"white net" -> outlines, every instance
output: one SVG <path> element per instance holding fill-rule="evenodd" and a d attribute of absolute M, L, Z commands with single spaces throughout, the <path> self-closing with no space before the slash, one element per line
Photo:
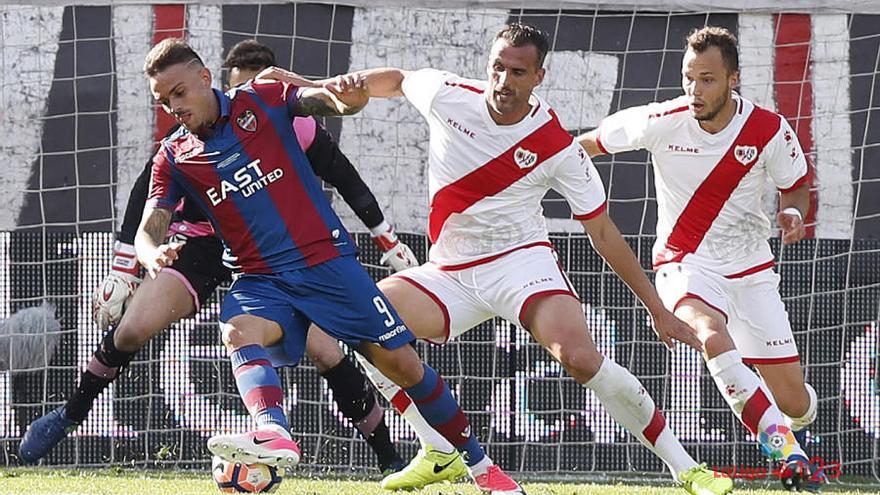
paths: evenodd
<path fill-rule="evenodd" d="M 9 464 L 22 431 L 32 419 L 64 401 L 100 334 L 90 323 L 88 295 L 107 269 L 113 230 L 118 228 L 131 186 L 152 151 L 157 119 L 141 70 L 144 54 L 160 34 L 184 33 L 218 76 L 222 56 L 239 40 L 255 38 L 274 48 L 278 62 L 306 76 L 323 77 L 367 66 L 434 67 L 481 78 L 489 39 L 502 23 L 512 19 L 538 24 L 551 34 L 552 48 L 542 92 L 571 132 L 591 129 L 610 111 L 679 95 L 682 41 L 691 28 L 714 23 L 738 33 L 741 45 L 742 94 L 789 117 L 817 170 L 813 238 L 779 252 L 782 288 L 808 377 L 821 397 L 813 452 L 829 462 L 841 461 L 844 473 L 876 476 L 880 467 L 880 398 L 877 394 L 880 305 L 880 190 L 878 106 L 880 27 L 876 16 L 854 12 L 800 14 L 742 13 L 715 6 L 709 11 L 609 10 L 607 6 L 548 10 L 443 8 L 355 7 L 328 4 L 152 5 L 113 3 L 101 6 L 1 7 L 2 56 L 0 124 L 9 138 L 0 147 L 6 167 L 0 181 L 8 192 L 7 206 L 0 210 L 0 228 L 9 231 L 0 242 L 0 315 L 47 300 L 55 303 L 62 326 L 61 343 L 51 359 L 35 360 L 29 371 L 7 371 L 0 381 L 0 432 Z M 423 355 L 446 376 L 492 457 L 511 470 L 550 474 L 629 470 L 661 471 L 662 465 L 609 418 L 592 395 L 568 378 L 527 333 L 499 320 L 488 323 L 443 348 L 422 347 Z M 219 296 L 195 318 L 179 323 L 148 345 L 97 405 L 77 435 L 50 455 L 50 463 L 92 465 L 111 463 L 207 465 L 204 441 L 214 431 L 244 429 L 249 421 L 238 398 L 216 327 Z M 664 410 L 672 427 L 696 457 L 718 467 L 761 465 L 753 441 L 728 410 L 694 352 L 664 353 L 636 301 L 591 249 L 561 198 L 551 194 L 544 203 L 556 246 L 583 302 L 594 336 L 603 352 L 637 374 Z M 427 130 L 418 114 L 404 101 L 372 102 L 360 116 L 326 122 L 411 246 L 424 260 L 427 207 L 426 153 Z M 326 386 L 306 363 L 283 376 L 291 422 L 311 466 L 344 470 L 373 466 L 370 451 L 336 411 Z M 630 153 L 597 161 L 610 198 L 610 213 L 647 265 L 656 216 L 652 178 L 646 153 Z M 385 416 L 404 455 L 414 453 L 413 435 L 391 411 Z M 369 242 L 362 259 L 376 276 L 385 275 Z M 333 200 L 351 229 L 364 231 L 338 197 Z"/>

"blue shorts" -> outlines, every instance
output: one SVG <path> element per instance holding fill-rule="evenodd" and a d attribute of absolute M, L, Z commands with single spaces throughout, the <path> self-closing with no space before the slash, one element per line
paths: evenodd
<path fill-rule="evenodd" d="M 274 367 L 297 365 L 304 353 L 308 326 L 313 322 L 330 335 L 354 348 L 365 342 L 377 343 L 388 349 L 396 349 L 416 339 L 353 255 L 340 257 L 311 267 L 274 274 L 245 274 L 235 280 L 222 304 L 220 319 L 224 323 L 241 314 L 253 315 L 279 323 L 283 332 L 282 342 L 267 348 Z"/>

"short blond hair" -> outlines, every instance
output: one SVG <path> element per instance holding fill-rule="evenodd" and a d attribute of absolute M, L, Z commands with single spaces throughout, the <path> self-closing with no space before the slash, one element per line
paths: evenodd
<path fill-rule="evenodd" d="M 181 63 L 191 63 L 196 62 L 200 67 L 204 67 L 203 61 L 185 40 L 178 38 L 166 38 L 153 46 L 146 57 L 143 70 L 147 77 L 152 77 L 173 65 Z"/>

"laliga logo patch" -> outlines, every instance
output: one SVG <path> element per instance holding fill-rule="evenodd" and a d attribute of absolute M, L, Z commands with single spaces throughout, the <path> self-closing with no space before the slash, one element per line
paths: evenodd
<path fill-rule="evenodd" d="M 518 167 L 522 169 L 526 169 L 534 166 L 537 162 L 538 157 L 536 153 L 532 152 L 521 147 L 518 147 L 514 154 L 514 160 Z"/>
<path fill-rule="evenodd" d="M 236 120 L 237 125 L 242 129 L 249 132 L 255 132 L 257 128 L 257 119 L 254 113 L 250 110 L 246 110 L 237 117 Z"/>
<path fill-rule="evenodd" d="M 760 433 L 759 438 L 761 451 L 772 460 L 778 460 L 787 459 L 792 452 L 796 443 L 796 440 L 790 428 L 784 425 L 771 424 L 766 430 Z"/>
<path fill-rule="evenodd" d="M 744 165 L 749 165 L 757 156 L 757 148 L 754 146 L 736 146 L 734 150 L 734 155 L 737 160 Z"/>

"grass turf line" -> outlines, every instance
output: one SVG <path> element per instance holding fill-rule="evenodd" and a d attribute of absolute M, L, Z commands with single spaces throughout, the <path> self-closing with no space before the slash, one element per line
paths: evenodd
<path fill-rule="evenodd" d="M 61 470 L 37 468 L 0 469 L 0 495 L 129 495 L 216 495 L 218 492 L 208 473 L 109 469 L 93 470 Z M 684 491 L 669 484 L 651 483 L 627 480 L 607 483 L 553 483 L 525 482 L 524 486 L 530 495 L 682 495 Z M 286 476 L 276 495 L 347 495 L 392 494 L 380 489 L 376 481 L 363 481 Z M 469 483 L 432 485 L 420 491 L 396 493 L 418 495 L 479 495 L 479 491 Z M 738 482 L 736 493 L 758 495 L 783 494 L 774 482 Z M 880 488 L 876 485 L 832 485 L 823 492 L 856 495 L 879 494 Z"/>

